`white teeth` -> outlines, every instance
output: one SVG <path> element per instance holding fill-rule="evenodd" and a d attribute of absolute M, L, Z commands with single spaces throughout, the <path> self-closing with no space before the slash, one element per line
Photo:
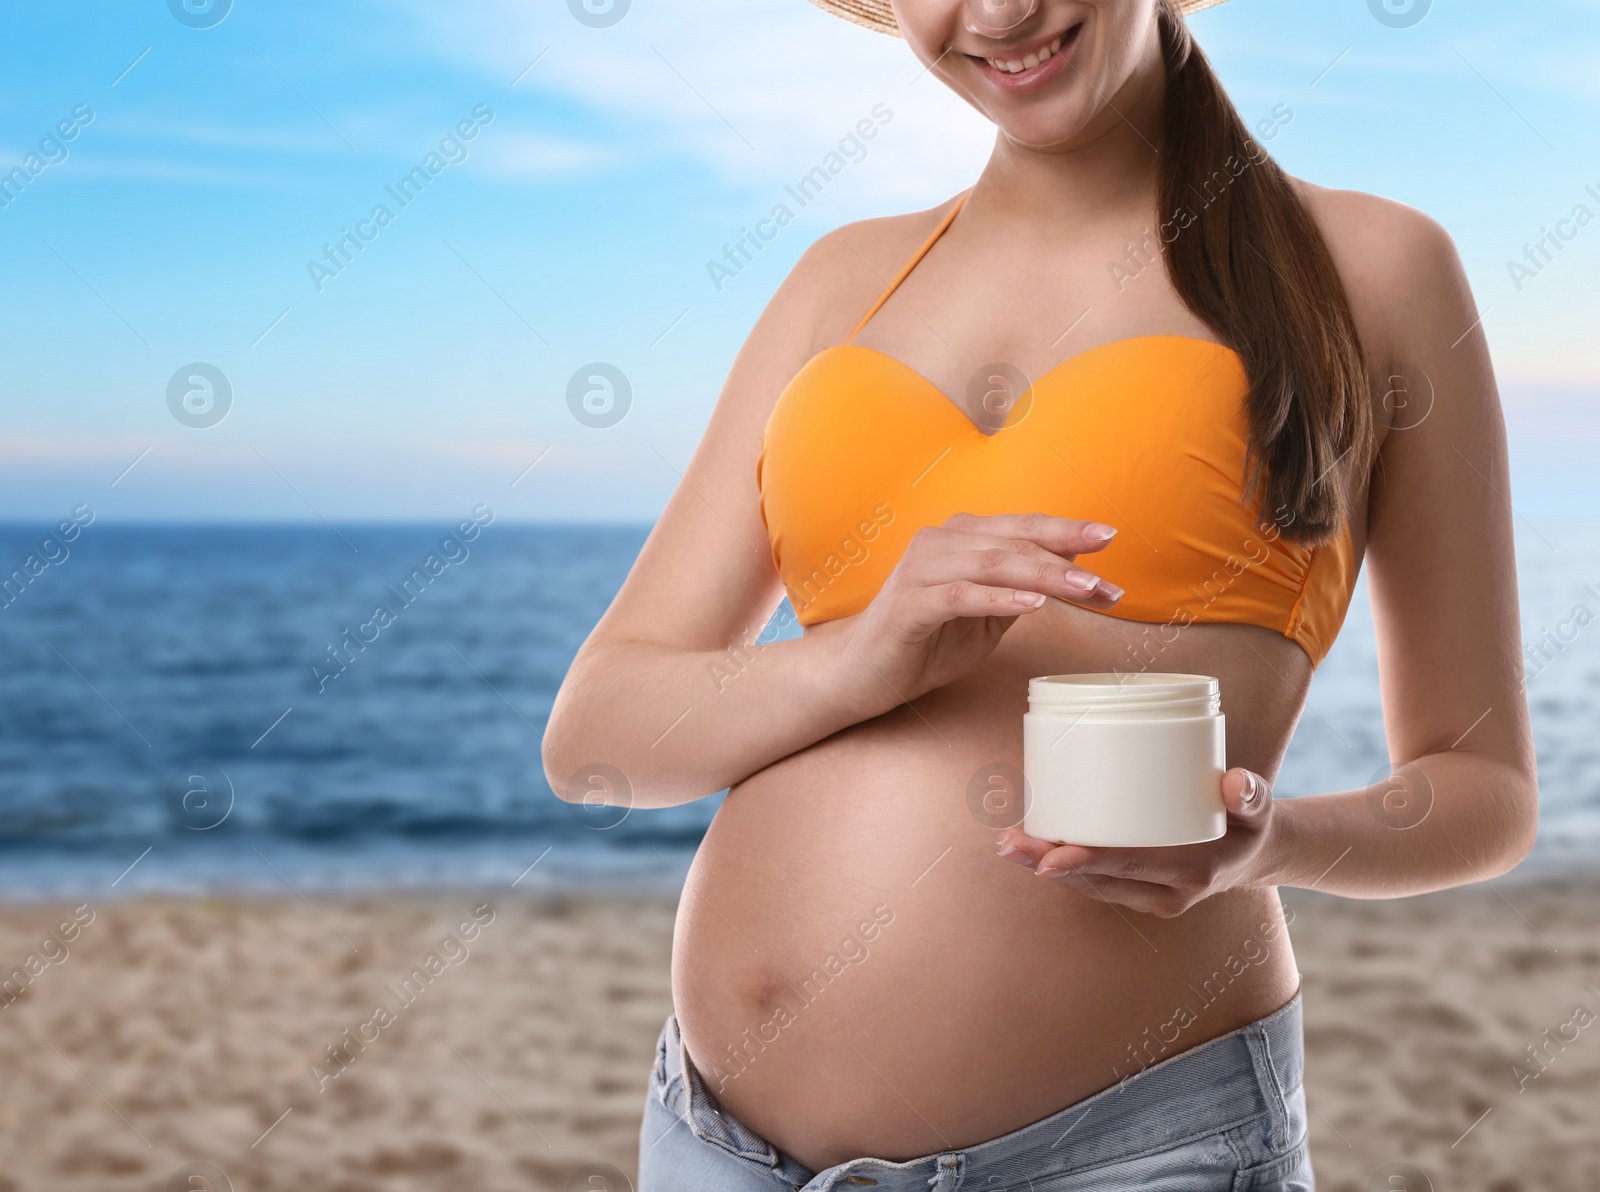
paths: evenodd
<path fill-rule="evenodd" d="M 1058 36 L 1048 46 L 1027 55 L 1023 60 L 990 58 L 986 59 L 991 66 L 1006 73 L 1018 73 L 1035 67 L 1046 60 L 1060 49 L 1062 39 Z"/>

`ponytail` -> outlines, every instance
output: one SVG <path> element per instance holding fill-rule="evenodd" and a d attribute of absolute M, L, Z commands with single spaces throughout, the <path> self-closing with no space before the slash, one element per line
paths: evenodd
<path fill-rule="evenodd" d="M 1287 538 L 1311 546 L 1336 535 L 1349 510 L 1343 477 L 1352 463 L 1365 463 L 1374 431 L 1364 358 L 1350 304 L 1325 239 L 1292 182 L 1247 130 L 1172 0 L 1156 0 L 1167 79 L 1159 185 L 1159 210 L 1176 231 L 1161 236 L 1167 270 L 1175 291 L 1188 308 L 1240 356 L 1249 380 L 1245 493 Z"/>

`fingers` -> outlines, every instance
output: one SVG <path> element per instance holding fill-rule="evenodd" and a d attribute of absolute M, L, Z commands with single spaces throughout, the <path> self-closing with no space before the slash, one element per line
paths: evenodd
<path fill-rule="evenodd" d="M 1002 858 L 1034 870 L 1036 876 L 1099 900 L 1166 919 L 1183 913 L 1207 894 L 1216 863 L 1196 864 L 1196 858 L 1190 853 L 1184 866 L 1169 865 L 1166 858 L 1152 859 L 1149 854 L 1177 851 L 1147 849 L 1127 850 L 1103 849 L 1069 845 L 1059 846 L 1027 835 L 1014 827 L 996 837 Z"/>
<path fill-rule="evenodd" d="M 996 837 L 1000 857 L 1033 868 L 1049 852 L 1056 847 L 1048 842 L 1028 836 L 1022 831 L 1016 828 L 1007 830 Z"/>
<path fill-rule="evenodd" d="M 1273 799 L 1271 788 L 1265 779 L 1251 771 L 1237 767 L 1226 772 L 1222 780 L 1223 801 L 1231 821 L 1237 824 L 1246 825 L 1258 823 L 1269 813 Z"/>
<path fill-rule="evenodd" d="M 962 513 L 953 516 L 944 523 L 946 528 L 968 532 L 1030 541 L 1058 555 L 1074 555 L 1102 550 L 1115 537 L 1116 529 L 1103 523 L 1056 517 L 1040 513 L 984 516 Z"/>
<path fill-rule="evenodd" d="M 1015 544 L 1002 539 L 972 539 L 972 549 L 941 550 L 913 563 L 915 578 L 929 587 L 962 581 L 989 587 L 1014 589 L 1098 608 L 1112 607 L 1122 595 L 1122 590 L 1084 569 L 1032 544 Z M 979 545 L 987 540 L 993 545 Z"/>
<path fill-rule="evenodd" d="M 1033 592 L 1096 609 L 1110 609 L 1123 595 L 1122 589 L 1076 564 L 1071 557 L 1054 553 L 1030 540 L 959 530 L 946 527 L 927 527 L 917 532 L 902 564 L 907 576 L 925 587 L 961 581 Z M 995 521 L 1003 519 L 973 519 L 977 521 Z"/>
<path fill-rule="evenodd" d="M 1041 876 L 1085 876 L 1139 881 L 1146 884 L 1177 885 L 1209 880 L 1211 867 L 1195 846 L 1164 848 L 1147 847 L 1120 849 L 1054 843 L 1028 836 L 1021 829 L 1012 828 L 996 837 L 1000 855 L 1011 861 L 1027 865 Z"/>
<path fill-rule="evenodd" d="M 1040 609 L 1048 598 L 1097 610 L 1111 609 L 1123 595 L 1123 590 L 1075 564 L 1076 553 L 1101 549 L 1114 531 L 1097 524 L 1036 514 L 981 517 L 961 513 L 942 526 L 918 529 L 885 589 L 892 592 L 899 623 L 922 634 L 956 618 L 1013 618 Z"/>
<path fill-rule="evenodd" d="M 1135 882 L 1169 883 L 1188 879 L 1195 866 L 1194 853 L 1170 848 L 1091 848 L 1085 845 L 1057 845 L 1028 835 L 1020 829 L 1009 829 L 998 838 L 1000 857 L 1025 865 L 1044 878 L 1055 874 L 1121 878 Z"/>
<path fill-rule="evenodd" d="M 1196 902 L 1193 897 L 1171 887 L 1145 881 L 1113 878 L 1093 874 L 1068 872 L 1049 876 L 1054 883 L 1072 888 L 1088 896 L 1103 902 L 1160 918 L 1174 918 L 1188 910 Z"/>
<path fill-rule="evenodd" d="M 1174 848 L 1144 848 L 1122 849 L 1064 845 L 1053 848 L 1042 857 L 1036 871 L 1042 876 L 1050 876 L 1051 870 L 1147 883 L 1170 887 L 1208 887 L 1220 869 L 1221 857 L 1217 851 L 1203 846 L 1182 846 Z"/>
<path fill-rule="evenodd" d="M 1098 855 L 1115 853 L 1120 850 L 1087 849 L 1077 846 L 1059 846 L 1029 836 L 1015 827 L 996 837 L 1001 856 L 1007 860 L 1033 869 L 1038 877 L 1072 888 L 1087 896 L 1164 918 L 1180 913 L 1192 903 L 1192 896 L 1184 889 L 1152 880 L 1108 874 L 1104 869 L 1117 867 L 1114 860 Z"/>
<path fill-rule="evenodd" d="M 917 630 L 930 631 L 955 618 L 1002 617 L 1014 618 L 1037 610 L 1045 603 L 1046 595 L 1037 592 L 985 585 L 963 580 L 922 588 L 920 601 L 912 605 L 911 621 Z"/>

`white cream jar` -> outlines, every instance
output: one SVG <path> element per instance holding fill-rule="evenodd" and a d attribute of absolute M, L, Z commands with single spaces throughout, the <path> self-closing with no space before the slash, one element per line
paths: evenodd
<path fill-rule="evenodd" d="M 1071 674 L 1032 678 L 1029 683 L 1029 709 L 1024 718 L 1024 772 L 1027 782 L 1023 826 L 1028 835 L 1049 841 L 1106 847 L 1147 847 L 1197 843 L 1222 837 L 1227 827 L 1220 782 L 1225 769 L 1225 734 L 1218 679 L 1209 676 L 1165 673 Z"/>

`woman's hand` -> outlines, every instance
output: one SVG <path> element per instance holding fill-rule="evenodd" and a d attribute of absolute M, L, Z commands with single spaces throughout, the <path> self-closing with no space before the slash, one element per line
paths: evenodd
<path fill-rule="evenodd" d="M 1117 532 L 1110 526 L 1038 514 L 989 516 L 958 514 L 939 527 L 925 527 L 914 534 L 907 550 L 870 605 L 856 617 L 844 640 L 843 660 L 851 685 L 863 693 L 862 704 L 883 710 L 962 677 L 989 655 L 1018 616 L 1039 610 L 1049 596 L 1101 611 L 1114 606 L 1123 591 L 1074 564 L 1078 555 L 1103 549 Z"/>
<path fill-rule="evenodd" d="M 1227 832 L 1216 841 L 1173 847 L 1105 848 L 1053 843 L 1028 836 L 1019 826 L 1007 829 L 996 837 L 1002 857 L 1035 869 L 1036 874 L 1115 904 L 1167 919 L 1180 915 L 1207 897 L 1227 889 L 1266 884 L 1266 846 L 1275 821 L 1275 805 L 1269 785 L 1262 777 L 1240 767 L 1225 772 L 1221 785 L 1227 814 Z"/>

